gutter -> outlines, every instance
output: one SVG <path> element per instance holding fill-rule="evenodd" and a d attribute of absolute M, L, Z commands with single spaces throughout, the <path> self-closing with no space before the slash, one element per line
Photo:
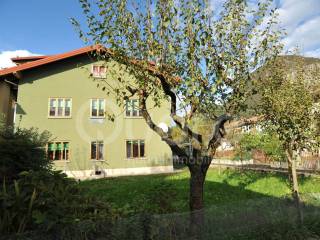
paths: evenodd
<path fill-rule="evenodd" d="M 16 87 L 18 87 L 18 84 L 16 84 L 12 82 L 5 79 L 4 78 L 4 82 L 8 83 Z"/>

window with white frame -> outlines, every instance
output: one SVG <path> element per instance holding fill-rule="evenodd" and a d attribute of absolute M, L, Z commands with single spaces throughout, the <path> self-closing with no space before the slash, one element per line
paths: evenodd
<path fill-rule="evenodd" d="M 258 124 L 259 125 L 255 125 L 257 126 L 255 127 L 258 132 L 262 132 L 263 130 L 262 126 Z"/>
<path fill-rule="evenodd" d="M 242 127 L 242 132 L 245 133 L 250 133 L 251 129 L 251 125 L 245 125 L 243 126 Z"/>
<path fill-rule="evenodd" d="M 127 140 L 126 143 L 126 154 L 128 159 L 131 158 L 141 158 L 145 157 L 145 141 L 143 140 Z"/>
<path fill-rule="evenodd" d="M 57 142 L 49 142 L 47 146 L 47 153 L 49 160 L 56 161 L 61 160 L 65 160 L 65 161 L 69 160 L 69 150 L 70 152 L 69 145 L 70 145 L 69 142 L 61 141 Z"/>
<path fill-rule="evenodd" d="M 127 100 L 126 101 L 125 107 L 126 113 L 126 117 L 138 117 L 142 116 L 142 115 L 139 104 L 139 100 L 137 99 L 129 99 Z"/>
<path fill-rule="evenodd" d="M 103 141 L 92 141 L 91 144 L 91 160 L 104 160 L 104 145 Z"/>
<path fill-rule="evenodd" d="M 72 103 L 72 102 L 71 98 L 49 98 L 49 117 L 71 117 Z"/>
<path fill-rule="evenodd" d="M 90 116 L 93 118 L 104 118 L 105 116 L 105 99 L 91 99 L 91 111 Z"/>
<path fill-rule="evenodd" d="M 102 65 L 93 65 L 92 68 L 92 76 L 98 78 L 102 78 L 106 77 L 106 67 Z"/>

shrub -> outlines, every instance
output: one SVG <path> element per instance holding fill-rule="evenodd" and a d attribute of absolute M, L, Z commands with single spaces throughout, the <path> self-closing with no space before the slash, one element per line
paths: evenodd
<path fill-rule="evenodd" d="M 19 175 L 19 179 L 14 181 L 14 183 L 9 185 L 3 184 L 0 194 L 0 203 L 1 207 L 0 218 L 0 232 L 4 234 L 17 233 L 19 234 L 32 231 L 45 233 L 51 235 L 57 235 L 62 236 L 74 229 L 82 230 L 77 228 L 83 223 L 88 227 L 85 231 L 89 232 L 94 230 L 96 221 L 102 221 L 106 224 L 111 223 L 112 219 L 115 215 L 107 203 L 101 202 L 93 198 L 85 197 L 79 188 L 78 184 L 75 180 L 67 178 L 65 174 L 57 171 L 43 171 L 35 171 L 23 172 Z"/>
<path fill-rule="evenodd" d="M 276 135 L 268 134 L 263 134 L 261 137 L 261 144 L 260 148 L 271 160 L 276 161 L 283 161 L 285 158 L 286 160 L 284 149 L 283 151 L 282 145 L 280 141 Z"/>
<path fill-rule="evenodd" d="M 284 159 L 285 159 L 285 154 L 280 141 L 276 135 L 268 133 L 262 133 L 264 134 L 256 133 L 250 133 L 248 134 L 244 134 L 240 139 L 238 142 L 236 149 L 236 154 L 235 159 L 240 160 L 246 160 L 251 158 L 252 152 L 254 150 L 260 150 L 264 152 L 268 158 L 269 158 L 274 161 L 280 161 Z"/>
<path fill-rule="evenodd" d="M 36 129 L 18 129 L 15 131 L 9 128 L 3 128 L 0 132 L 0 170 L 2 185 L 0 188 L 0 232 L 5 235 L 5 239 L 11 238 L 10 233 L 13 239 L 20 238 L 22 233 L 25 238 L 26 234 L 31 233 L 31 240 L 43 235 L 50 237 L 49 239 L 70 239 L 70 236 L 75 239 L 85 239 L 81 235 L 93 234 L 99 226 L 98 222 L 103 222 L 103 224 L 109 224 L 115 214 L 111 210 L 108 204 L 104 203 L 92 198 L 85 197 L 75 180 L 67 178 L 67 176 L 58 171 L 53 171 L 49 160 L 46 155 L 45 147 L 51 136 L 48 132 L 39 133 Z M 102 230 L 107 232 L 108 228 Z"/>
<path fill-rule="evenodd" d="M 32 128 L 30 129 L 18 129 L 15 131 L 11 128 L 4 128 L 1 130 L 0 128 L 0 170 L 1 182 L 5 178 L 10 181 L 17 178 L 19 173 L 23 171 L 28 171 L 30 170 L 37 171 L 45 169 L 50 169 L 51 165 L 46 155 L 45 147 L 51 135 L 47 131 L 40 133 L 38 133 L 37 129 Z"/>
<path fill-rule="evenodd" d="M 257 149 L 260 147 L 261 143 L 261 136 L 257 134 L 244 134 L 237 143 L 236 150 L 235 160 L 246 160 L 251 159 L 251 154 L 252 150 Z"/>

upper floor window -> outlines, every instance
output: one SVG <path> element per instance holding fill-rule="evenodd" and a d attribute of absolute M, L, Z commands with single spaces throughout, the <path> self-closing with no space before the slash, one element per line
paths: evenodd
<path fill-rule="evenodd" d="M 104 145 L 103 141 L 95 141 L 91 142 L 91 159 L 94 160 L 103 160 L 104 158 Z"/>
<path fill-rule="evenodd" d="M 72 102 L 71 98 L 49 98 L 49 117 L 71 117 L 71 114 Z"/>
<path fill-rule="evenodd" d="M 137 99 L 128 99 L 130 100 L 126 100 L 126 107 L 125 105 L 126 109 L 125 108 L 126 112 L 126 116 L 129 117 L 138 117 L 142 116 L 142 115 L 139 104 L 139 100 Z"/>
<path fill-rule="evenodd" d="M 47 150 L 47 152 L 49 160 L 55 160 L 53 161 L 60 160 L 65 160 L 65 161 L 69 160 L 69 142 L 64 142 L 60 141 L 62 142 L 52 142 L 48 143 Z"/>
<path fill-rule="evenodd" d="M 91 99 L 91 117 L 96 118 L 104 118 L 105 116 L 105 99 Z"/>
<path fill-rule="evenodd" d="M 99 78 L 103 78 L 106 77 L 106 67 L 102 65 L 93 65 L 92 68 L 92 73 L 93 77 Z"/>
<path fill-rule="evenodd" d="M 145 141 L 143 140 L 127 140 L 126 143 L 126 152 L 127 158 L 141 158 L 145 157 Z"/>

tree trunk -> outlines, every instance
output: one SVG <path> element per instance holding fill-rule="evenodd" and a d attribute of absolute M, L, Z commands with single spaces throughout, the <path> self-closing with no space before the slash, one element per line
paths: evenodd
<path fill-rule="evenodd" d="M 190 215 L 190 233 L 193 239 L 197 239 L 201 238 L 201 233 L 204 226 L 205 217 L 204 214 L 204 185 L 207 169 L 208 168 L 201 168 L 201 166 L 195 165 L 193 166 L 189 166 L 191 176 L 190 177 L 190 195 L 189 199 Z"/>
<path fill-rule="evenodd" d="M 287 156 L 288 170 L 289 181 L 291 189 L 293 199 L 297 210 L 298 218 L 298 224 L 302 224 L 303 222 L 303 216 L 301 203 L 299 193 L 298 181 L 296 167 L 296 163 L 295 159 L 293 155 L 293 151 L 290 149 L 289 148 L 286 152 Z"/>
<path fill-rule="evenodd" d="M 190 196 L 189 203 L 190 209 L 191 211 L 195 211 L 203 209 L 204 206 L 203 201 L 203 194 L 204 182 L 206 174 L 207 173 L 203 173 L 200 169 L 195 171 L 190 171 L 191 175 L 190 180 Z"/>

